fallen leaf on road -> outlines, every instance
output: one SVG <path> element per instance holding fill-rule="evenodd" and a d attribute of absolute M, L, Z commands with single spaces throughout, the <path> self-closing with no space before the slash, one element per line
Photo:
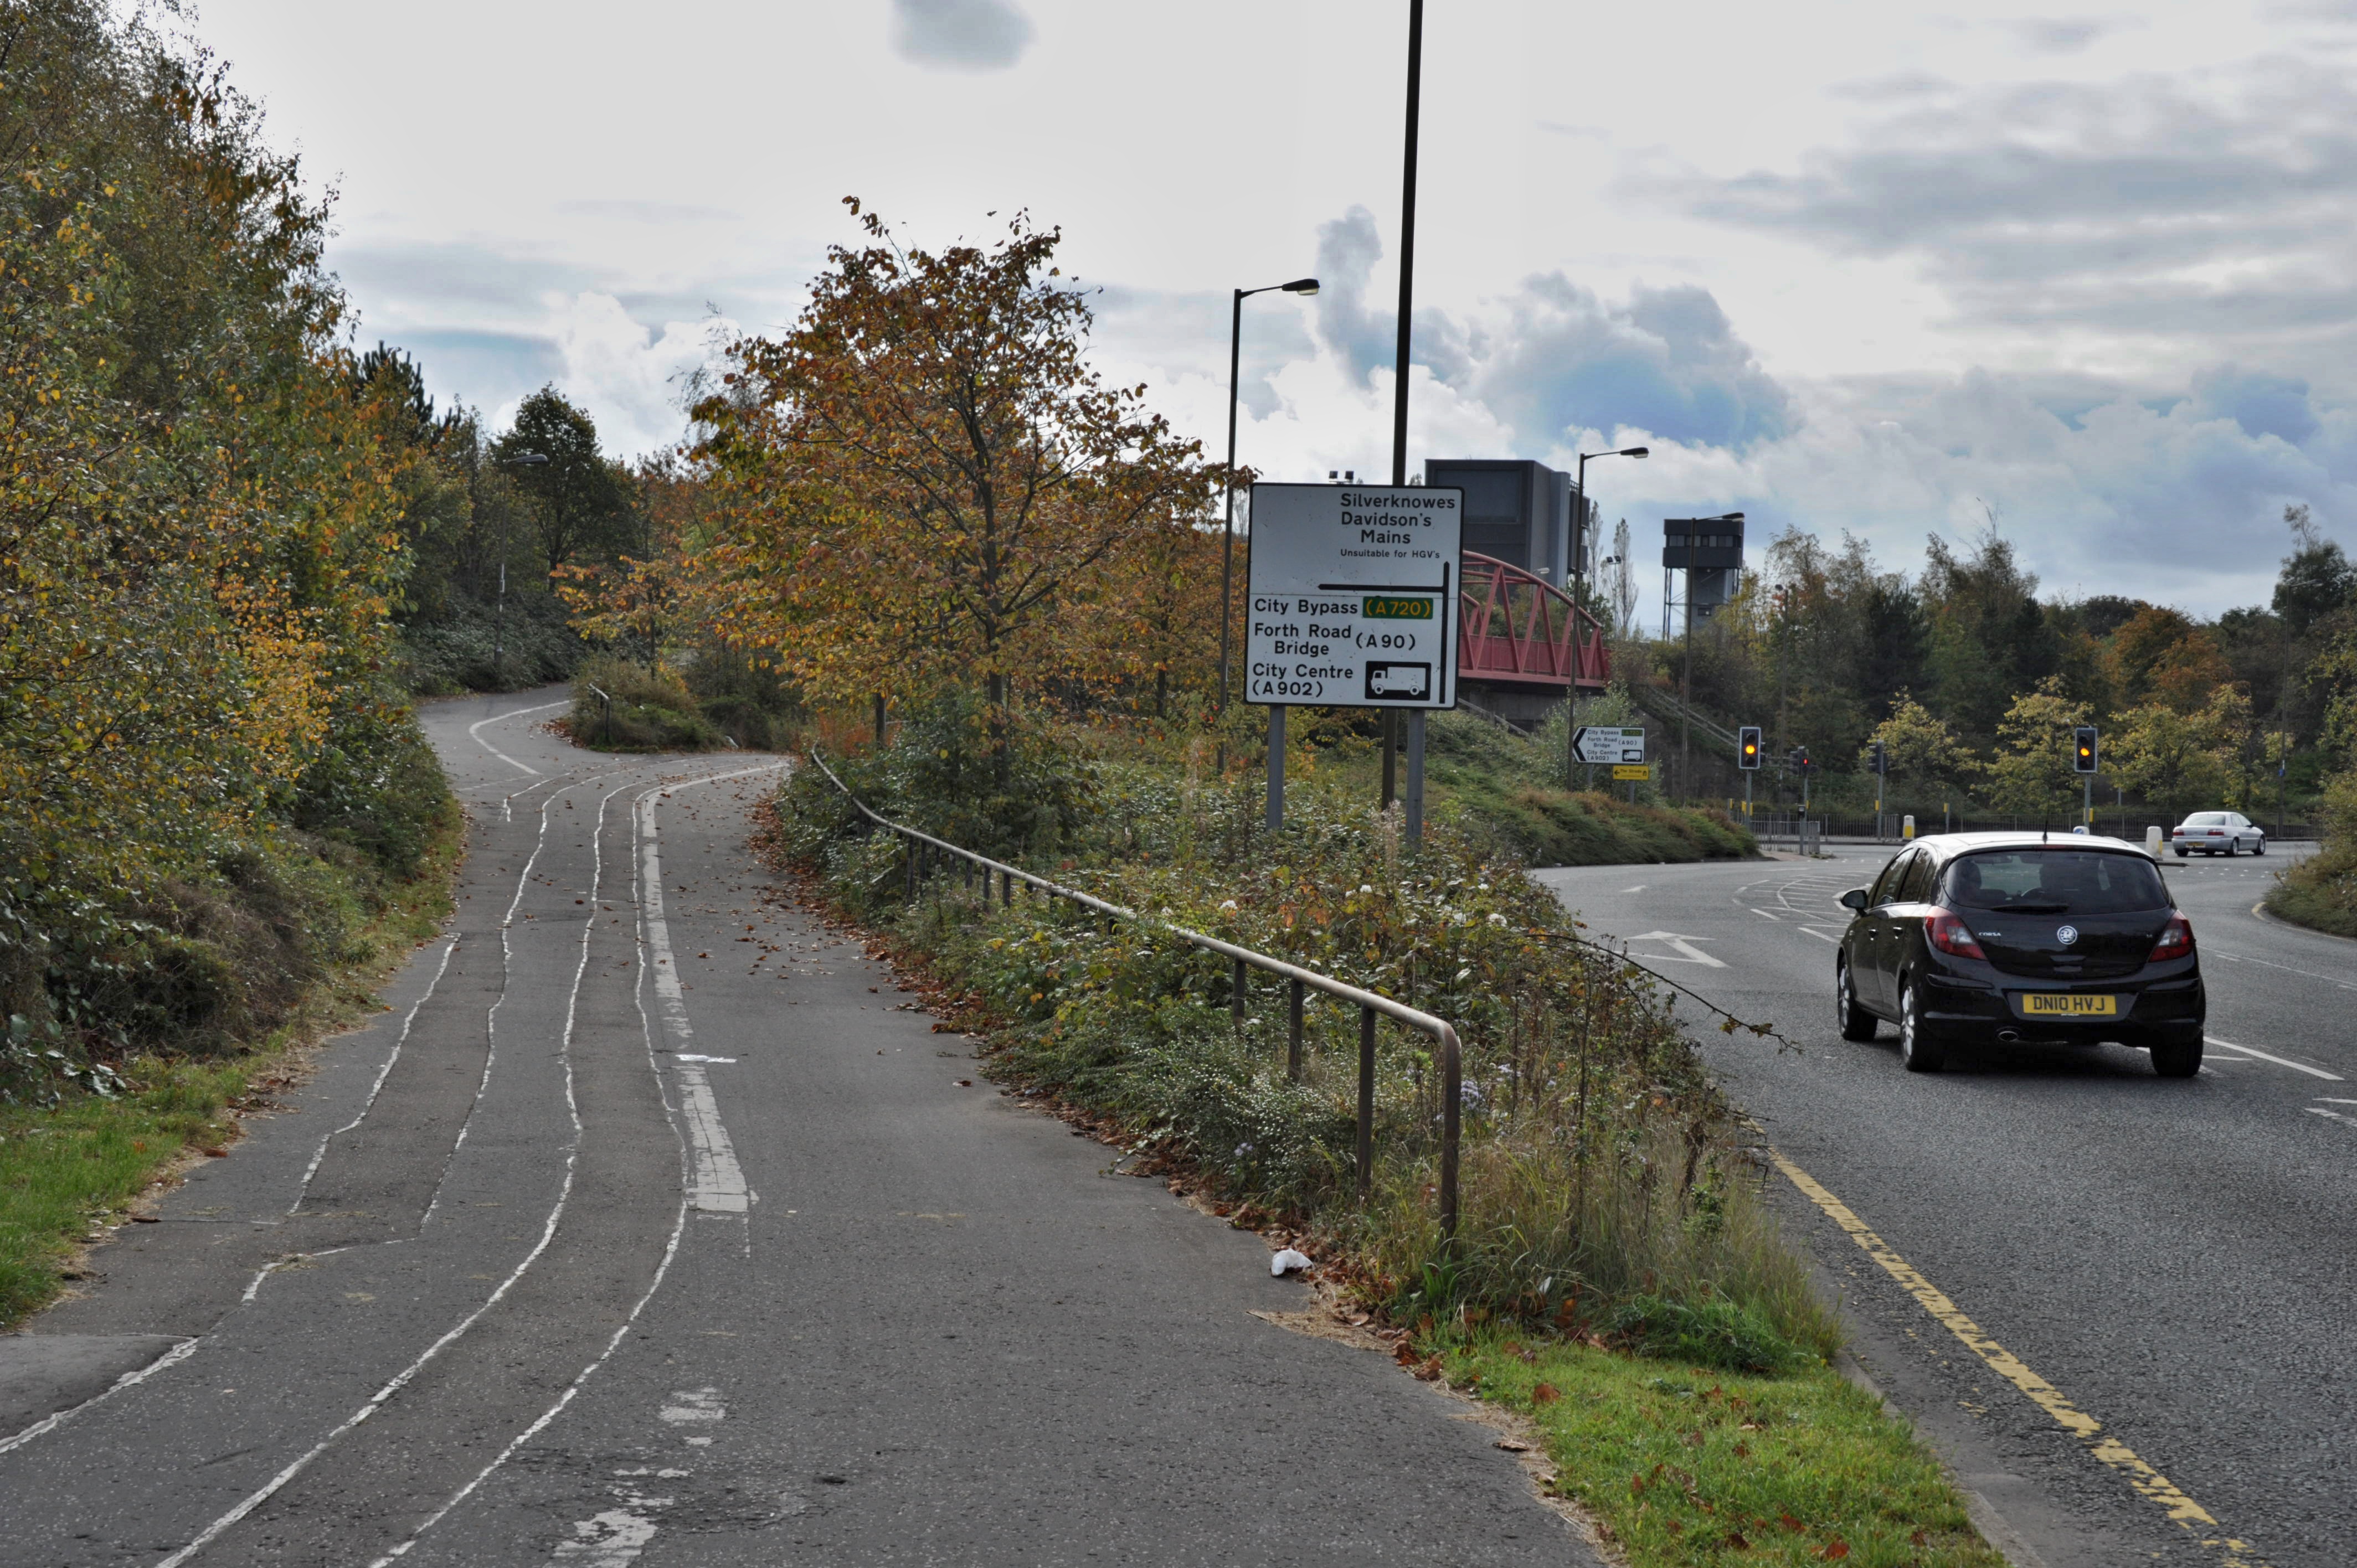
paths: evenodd
<path fill-rule="evenodd" d="M 1554 1402 L 1560 1398 L 1560 1391 L 1549 1383 L 1542 1382 L 1534 1387 L 1532 1392 L 1532 1402 L 1535 1404 L 1546 1404 Z"/>
<path fill-rule="evenodd" d="M 1494 1447 L 1512 1453 L 1525 1453 L 1530 1451 L 1530 1445 L 1518 1440 L 1508 1438 L 1502 1438 L 1495 1441 Z"/>

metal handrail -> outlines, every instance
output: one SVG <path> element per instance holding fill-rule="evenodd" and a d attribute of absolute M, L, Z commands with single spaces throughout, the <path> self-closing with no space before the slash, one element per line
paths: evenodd
<path fill-rule="evenodd" d="M 1356 1187 L 1362 1203 L 1371 1193 L 1374 1085 L 1374 1018 L 1379 1014 L 1433 1037 L 1440 1054 L 1444 1110 L 1438 1196 L 1440 1227 L 1444 1241 L 1453 1242 L 1457 1229 L 1462 1083 L 1461 1045 L 1456 1031 L 1447 1021 L 1382 995 L 1221 939 L 1156 918 L 995 860 L 882 816 L 861 800 L 813 748 L 809 757 L 856 809 L 873 823 L 909 841 L 908 887 L 913 898 L 920 874 L 916 845 L 924 845 L 962 860 L 984 872 L 984 898 L 988 899 L 990 873 L 1001 875 L 1002 903 L 1011 903 L 1013 885 L 1018 882 L 1090 909 L 1156 929 L 1230 959 L 1235 967 L 1231 1014 L 1240 1026 L 1244 1007 L 1243 969 L 1250 966 L 1290 982 L 1288 1075 L 1297 1082 L 1302 1073 L 1302 993 L 1311 989 L 1361 1007 Z"/>

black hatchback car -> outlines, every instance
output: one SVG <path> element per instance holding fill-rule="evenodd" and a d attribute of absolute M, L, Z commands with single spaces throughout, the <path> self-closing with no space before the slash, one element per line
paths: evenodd
<path fill-rule="evenodd" d="M 1870 886 L 1844 893 L 1839 902 L 1855 912 L 1837 954 L 1837 1019 L 1845 1039 L 1871 1040 L 1881 1018 L 1899 1025 L 1902 1062 L 1912 1072 L 1940 1071 L 1952 1043 L 2119 1043 L 2148 1048 L 2157 1074 L 2192 1077 L 2201 1066 L 2206 1001 L 2190 924 L 2176 908 L 2155 862 L 2141 846 L 2099 837 L 1994 832 L 1923 838 L 1891 859 Z"/>

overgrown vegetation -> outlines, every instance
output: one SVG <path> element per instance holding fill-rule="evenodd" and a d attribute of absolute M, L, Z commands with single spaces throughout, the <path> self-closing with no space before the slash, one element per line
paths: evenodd
<path fill-rule="evenodd" d="M 1243 1028 L 1232 1028 L 1225 961 L 1054 902 L 991 906 L 956 880 L 934 879 L 910 906 L 899 840 L 863 834 L 848 805 L 815 769 L 802 769 L 780 800 L 777 848 L 812 869 L 844 909 L 893 932 L 962 1004 L 992 1025 L 993 1071 L 1011 1086 L 1114 1128 L 1140 1158 L 1192 1170 L 1225 1199 L 1308 1234 L 1351 1265 L 1368 1296 L 1407 1322 L 1475 1306 L 1497 1316 L 1611 1330 L 1624 1306 L 1737 1314 L 1758 1354 L 1817 1360 L 1835 1348 L 1835 1326 L 1760 1202 L 1760 1170 L 1667 1004 L 1641 972 L 1579 942 L 1550 897 L 1505 858 L 1442 826 L 1417 857 L 1401 849 L 1397 821 L 1315 779 L 1296 784 L 1281 838 L 1260 832 L 1258 789 L 1137 760 L 1085 762 L 1034 724 L 1008 736 L 1008 787 L 975 789 L 994 770 L 982 710 L 952 707 L 844 766 L 845 780 L 878 809 L 956 842 L 1049 868 L 1117 902 L 1273 952 L 1449 1017 L 1464 1036 L 1466 1133 L 1460 1246 L 1444 1253 L 1431 1199 L 1440 1092 L 1426 1039 L 1385 1027 L 1381 1040 L 1373 1201 L 1354 1201 L 1356 1013 L 1312 999 L 1306 1013 L 1307 1064 L 1298 1082 L 1287 1076 L 1285 1000 L 1265 985 L 1252 994 Z"/>
<path fill-rule="evenodd" d="M 2266 909 L 2277 916 L 2335 935 L 2357 939 L 2357 770 L 2337 776 L 2324 794 L 2319 808 L 2326 836 L 2319 853 L 2282 873 L 2266 898 Z"/>
<path fill-rule="evenodd" d="M 318 259 L 328 220 L 214 61 L 160 37 L 142 16 L 81 0 L 46 0 L 0 8 L 7 80 L 0 123 L 10 177 L 0 183 L 0 1010 L 9 1042 L 1 1064 L 0 1306 L 13 1312 L 39 1296 L 42 1262 L 79 1203 L 110 1200 L 175 1155 L 195 1116 L 242 1069 L 226 1058 L 285 1031 L 322 984 L 375 951 L 386 921 L 440 896 L 435 854 L 457 822 L 448 790 L 404 703 L 389 612 L 415 560 L 404 530 L 425 434 L 404 386 L 344 345 L 345 300 Z"/>

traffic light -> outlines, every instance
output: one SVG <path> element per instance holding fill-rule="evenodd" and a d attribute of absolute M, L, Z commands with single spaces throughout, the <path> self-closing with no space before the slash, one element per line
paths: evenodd
<path fill-rule="evenodd" d="M 1788 755 L 1791 765 L 1795 771 L 1806 773 L 1812 767 L 1807 746 L 1801 746 L 1793 748 Z"/>
<path fill-rule="evenodd" d="M 1741 726 L 1738 731 L 1738 768 L 1747 770 L 1757 770 L 1761 765 L 1762 730 L 1760 726 Z"/>
<path fill-rule="evenodd" d="M 1869 742 L 1870 758 L 1870 769 L 1876 776 L 1887 776 L 1889 769 L 1889 761 L 1886 743 L 1878 740 Z"/>
<path fill-rule="evenodd" d="M 2073 771 L 2082 774 L 2092 774 L 2098 771 L 2098 732 L 2096 726 L 2083 725 L 2074 727 Z"/>

